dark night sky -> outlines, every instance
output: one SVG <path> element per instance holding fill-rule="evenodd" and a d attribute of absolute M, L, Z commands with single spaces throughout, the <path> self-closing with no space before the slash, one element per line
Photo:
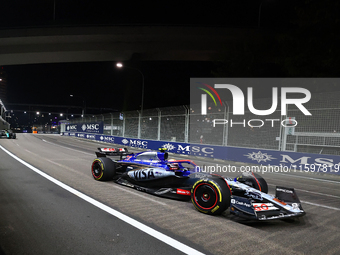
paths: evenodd
<path fill-rule="evenodd" d="M 151 108 L 185 104 L 189 104 L 189 77 L 210 77 L 217 74 L 223 77 L 247 77 L 288 76 L 303 77 L 316 76 L 321 77 L 334 76 L 338 77 L 338 37 L 323 40 L 334 44 L 326 47 L 322 40 L 326 34 L 339 34 L 330 31 L 337 16 L 336 8 L 328 8 L 324 7 L 334 1 L 326 0 L 321 6 L 311 4 L 307 7 L 299 6 L 295 1 L 267 0 L 244 0 L 234 1 L 228 0 L 202 4 L 196 1 L 167 2 L 127 1 L 47 0 L 25 1 L 0 1 L 0 29 L 22 27 L 100 24 L 115 25 L 119 24 L 186 25 L 196 25 L 242 27 L 254 27 L 258 25 L 259 9 L 261 5 L 261 28 L 273 31 L 286 31 L 298 25 L 307 27 L 302 34 L 300 30 L 283 36 L 278 42 L 282 44 L 280 54 L 288 58 L 276 60 L 278 64 L 285 67 L 288 71 L 283 73 L 270 69 L 264 72 L 258 72 L 259 67 L 258 62 L 263 60 L 266 55 L 274 55 L 266 45 L 262 48 L 241 48 L 235 54 L 233 62 L 221 67 L 229 73 L 220 72 L 215 63 L 199 62 L 135 62 L 126 64 L 141 70 L 145 77 L 145 108 Z M 102 62 L 98 63 L 78 63 L 40 64 L 4 66 L 7 76 L 8 90 L 7 103 L 79 105 L 82 103 L 80 98 L 69 98 L 70 94 L 86 97 L 86 106 L 91 107 L 101 107 L 122 110 L 139 109 L 141 94 L 141 76 L 137 71 L 129 69 L 117 70 L 114 62 Z M 296 14 L 300 15 L 299 23 L 293 23 Z M 310 48 L 315 44 L 313 40 L 318 41 L 319 49 Z M 320 35 L 312 30 L 318 26 Z M 53 18 L 55 1 L 55 21 Z M 320 55 L 313 59 L 313 54 Z M 312 26 L 304 26 L 308 22 Z M 336 58 L 337 64 L 333 64 Z"/>
<path fill-rule="evenodd" d="M 16 0 L 14 1 L 1 1 L 0 7 L 0 26 L 39 24 L 52 24 L 52 22 L 55 2 L 55 17 L 57 23 L 102 23 L 129 24 L 133 23 L 156 24 L 207 24 L 241 26 L 250 26 L 256 24 L 257 20 L 259 7 L 261 0 L 243 0 L 233 1 L 229 0 L 208 2 L 187 0 L 188 1 L 133 1 L 129 0 L 125 1 L 81 0 L 36 0 L 30 1 Z M 266 0 L 262 7 L 265 8 L 269 5 L 273 5 L 279 1 Z"/>
<path fill-rule="evenodd" d="M 82 97 L 86 98 L 86 103 L 87 107 L 93 107 L 110 108 L 118 110 L 131 110 L 138 109 L 141 101 L 141 95 L 142 75 L 137 71 L 129 68 L 119 69 L 115 67 L 115 62 L 88 62 L 84 63 L 33 64 L 29 65 L 6 66 L 4 69 L 7 73 L 8 92 L 7 103 L 62 105 L 82 105 Z M 190 97 L 189 90 L 184 89 L 190 83 L 190 77 L 196 77 L 198 76 L 207 77 L 211 76 L 210 69 L 211 63 L 189 62 L 140 62 L 136 64 L 125 64 L 143 71 L 145 88 L 144 103 L 144 108 L 150 108 L 163 107 L 172 105 L 189 104 Z M 79 97 L 77 98 L 70 98 L 71 93 Z"/>
<path fill-rule="evenodd" d="M 212 4 L 201 4 L 195 1 L 168 2 L 128 1 L 92 1 L 84 0 L 80 1 L 58 0 L 18 1 L 1 1 L 0 6 L 0 28 L 19 27 L 76 25 L 89 24 L 135 24 L 170 25 L 186 24 L 193 25 L 243 26 L 257 26 L 258 11 L 261 1 L 242 0 L 238 1 L 222 1 Z M 140 104 L 140 92 L 141 78 L 139 72 L 129 69 L 117 70 L 112 62 L 96 63 L 34 64 L 30 65 L 4 66 L 8 76 L 8 88 L 7 103 L 15 103 L 79 105 L 81 99 L 69 99 L 69 93 L 85 97 L 87 106 L 111 108 L 122 110 L 138 109 Z M 190 77 L 211 77 L 212 63 L 186 62 L 138 62 L 130 65 L 141 70 L 145 77 L 145 108 L 150 108 L 184 104 L 189 104 L 189 90 L 184 87 L 189 84 Z M 272 3 L 268 2 L 262 5 L 263 10 Z M 55 2 L 55 20 L 53 20 L 54 6 Z M 266 15 L 262 14 L 264 21 Z M 160 97 L 154 97 L 156 93 Z"/>

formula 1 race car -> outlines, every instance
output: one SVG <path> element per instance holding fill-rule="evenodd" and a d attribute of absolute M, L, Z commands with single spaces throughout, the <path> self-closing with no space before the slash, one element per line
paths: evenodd
<path fill-rule="evenodd" d="M 3 137 L 10 139 L 16 139 L 16 133 L 15 133 L 11 130 L 0 130 L 0 138 Z"/>
<path fill-rule="evenodd" d="M 133 154 L 129 154 L 126 148 L 98 148 L 100 152 L 96 152 L 97 158 L 92 162 L 91 171 L 94 179 L 98 181 L 114 180 L 116 183 L 155 195 L 163 197 L 181 200 L 191 200 L 197 210 L 203 213 L 215 215 L 220 214 L 230 207 L 230 213 L 244 218 L 258 220 L 284 219 L 306 215 L 294 189 L 285 187 L 276 187 L 276 192 L 275 196 L 267 194 L 268 188 L 266 181 L 260 176 L 251 172 L 245 172 L 240 176 L 236 178 L 227 178 L 215 174 L 200 172 L 200 168 L 191 160 L 174 160 L 168 159 L 168 154 L 163 148 L 158 151 L 149 151 Z M 115 160 L 107 156 L 117 156 L 120 158 Z"/>

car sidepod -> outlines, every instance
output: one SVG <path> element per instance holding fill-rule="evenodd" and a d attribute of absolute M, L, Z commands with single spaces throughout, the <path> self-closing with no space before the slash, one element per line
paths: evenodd
<path fill-rule="evenodd" d="M 133 188 L 137 190 L 141 191 L 162 197 L 180 200 L 190 200 L 190 192 L 191 184 L 189 178 L 190 177 L 177 175 L 174 171 L 170 171 L 163 168 L 156 167 L 140 166 L 133 166 L 131 165 L 127 167 L 125 172 L 121 173 L 119 177 L 115 181 L 116 183 Z"/>

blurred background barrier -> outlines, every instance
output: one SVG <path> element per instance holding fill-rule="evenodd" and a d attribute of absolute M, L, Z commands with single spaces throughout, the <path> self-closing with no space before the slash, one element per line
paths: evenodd
<path fill-rule="evenodd" d="M 0 100 L 0 130 L 7 129 L 11 128 L 10 127 L 9 123 L 6 120 L 6 110 L 7 112 L 6 108 L 1 99 Z"/>
<path fill-rule="evenodd" d="M 102 134 L 106 135 L 163 141 L 201 144 L 272 150 L 334 155 L 340 155 L 340 100 L 340 92 L 313 93 L 313 99 L 304 105 L 312 114 L 312 116 L 306 116 L 300 110 L 289 105 L 286 116 L 282 116 L 279 110 L 268 116 L 258 116 L 246 111 L 243 116 L 232 115 L 232 102 L 225 101 L 222 107 L 209 107 L 206 115 L 201 115 L 199 109 L 192 106 L 178 106 L 143 110 L 143 115 L 138 111 L 118 112 L 75 119 L 63 122 L 60 128 L 60 132 L 71 131 L 65 129 L 77 125 L 102 123 Z M 269 109 L 271 105 L 271 98 L 254 99 L 254 106 L 258 109 Z M 285 127 L 279 123 L 285 119 L 297 121 L 298 125 L 294 127 Z M 223 125 L 214 123 L 215 119 L 224 120 L 229 123 Z"/>
<path fill-rule="evenodd" d="M 312 154 L 308 153 L 288 152 L 284 152 L 272 150 L 264 150 L 226 146 L 222 146 L 199 144 L 179 142 L 162 141 L 124 137 L 120 137 L 93 133 L 75 132 L 63 132 L 62 135 L 75 137 L 114 144 L 120 146 L 157 150 L 160 148 L 166 148 L 168 152 L 177 154 L 186 155 L 216 159 L 220 159 L 229 161 L 250 163 L 250 165 L 241 166 L 241 171 L 251 171 L 260 173 L 269 172 L 283 173 L 300 172 L 314 172 L 323 173 L 340 174 L 340 156 Z M 236 172 L 236 166 L 231 163 L 227 165 L 220 163 L 218 162 L 214 165 L 209 165 L 214 169 L 226 172 Z M 200 166 L 205 172 L 204 166 Z"/>

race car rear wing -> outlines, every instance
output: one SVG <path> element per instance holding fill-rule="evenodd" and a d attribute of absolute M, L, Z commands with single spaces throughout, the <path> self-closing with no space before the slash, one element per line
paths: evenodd
<path fill-rule="evenodd" d="M 98 148 L 99 152 L 96 152 L 96 156 L 98 157 L 115 156 L 120 156 L 120 158 L 121 160 L 123 156 L 129 155 L 127 148 Z"/>

